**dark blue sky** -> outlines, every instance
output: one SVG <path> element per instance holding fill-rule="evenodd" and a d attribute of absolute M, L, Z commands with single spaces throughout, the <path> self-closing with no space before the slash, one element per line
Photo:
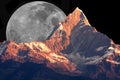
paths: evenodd
<path fill-rule="evenodd" d="M 78 7 L 83 10 L 83 11 L 87 17 L 91 25 L 93 26 L 99 31 L 107 35 L 108 35 L 108 37 L 112 38 L 116 43 L 120 43 L 119 36 L 120 38 L 119 24 L 118 19 L 117 21 L 119 15 L 118 14 L 119 10 L 119 6 L 116 4 L 119 2 L 112 1 L 112 0 L 108 2 L 103 1 L 101 0 L 98 1 L 98 0 L 93 1 L 89 0 L 44 0 L 50 2 L 56 5 L 62 9 L 66 14 L 67 15 L 73 11 L 76 7 Z M 5 39 L 6 41 L 6 26 L 9 19 L 12 14 L 15 10 L 17 8 L 21 5 L 27 2 L 32 1 L 34 0 L 0 0 L 0 11 L 1 9 L 0 14 L 0 42 L 4 41 Z"/>

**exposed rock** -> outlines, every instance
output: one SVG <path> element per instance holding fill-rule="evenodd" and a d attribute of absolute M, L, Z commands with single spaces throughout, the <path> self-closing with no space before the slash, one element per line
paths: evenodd
<path fill-rule="evenodd" d="M 57 73 L 52 72 L 53 73 L 60 76 L 64 74 L 65 76 L 69 76 L 71 80 L 78 79 L 82 76 L 88 77 L 94 79 L 102 79 L 100 80 L 107 79 L 111 79 L 113 80 L 120 79 L 120 62 L 119 64 L 120 58 L 120 46 L 115 44 L 112 40 L 107 37 L 106 35 L 99 32 L 93 27 L 90 25 L 87 19 L 83 13 L 79 8 L 76 8 L 73 13 L 72 13 L 62 22 L 60 22 L 59 27 L 53 34 L 49 39 L 43 42 L 20 43 L 18 44 L 12 41 L 8 41 L 1 43 L 0 44 L 0 57 L 1 61 L 0 66 L 3 64 L 4 65 L 9 63 L 6 61 L 11 61 L 10 63 L 14 62 L 13 63 L 15 64 L 19 62 L 18 68 L 22 68 L 21 67 L 22 64 L 26 65 L 27 63 L 34 64 L 36 67 L 44 65 L 45 69 L 51 69 Z M 20 77 L 29 71 L 24 70 L 17 73 L 20 75 L 18 79 L 19 80 L 23 80 L 24 79 L 19 79 Z M 37 80 L 42 79 L 42 77 L 35 79 L 35 77 L 34 76 L 29 79 L 30 80 Z M 36 69 L 38 73 L 35 76 L 41 72 L 41 68 L 37 68 L 39 69 Z M 10 73 L 6 74 L 4 72 L 4 75 L 11 75 L 13 74 L 12 69 Z M 64 77 L 64 79 L 61 78 L 57 80 L 66 80 L 70 79 Z M 0 73 L 3 73 L 2 68 L 1 66 L 0 69 Z M 1 80 L 6 80 L 6 77 L 5 79 L 0 77 Z M 48 71 L 48 75 L 50 73 L 52 73 Z M 47 74 L 47 73 L 43 72 L 43 73 Z M 48 80 L 50 79 L 46 79 L 44 80 Z M 33 65 L 28 65 L 31 66 Z M 74 78 L 72 77 L 75 76 Z M 86 80 L 88 79 L 83 79 Z"/>

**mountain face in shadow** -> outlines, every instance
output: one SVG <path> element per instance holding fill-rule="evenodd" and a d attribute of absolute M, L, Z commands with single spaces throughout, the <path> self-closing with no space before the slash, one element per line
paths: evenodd
<path fill-rule="evenodd" d="M 27 62 L 28 63 L 20 63 L 9 60 L 10 61 L 3 62 L 5 63 L 0 64 L 1 68 L 0 66 L 0 80 L 76 80 L 83 79 L 81 80 L 86 80 L 90 79 L 88 80 L 94 80 L 89 78 L 88 77 L 78 76 L 77 77 L 75 76 L 68 76 L 57 73 L 52 70 L 48 68 L 44 65 Z"/>
<path fill-rule="evenodd" d="M 91 26 L 83 12 L 78 8 L 76 8 L 73 12 L 69 14 L 67 18 L 64 21 L 60 22 L 59 26 L 55 32 L 51 35 L 49 39 L 48 39 L 43 42 L 38 42 L 20 43 L 18 44 L 13 41 L 5 41 L 1 43 L 0 44 L 0 80 L 51 80 L 96 80 L 100 79 L 103 80 L 119 80 L 120 78 L 119 73 L 120 75 L 120 57 L 119 59 L 120 53 L 120 46 L 116 44 L 108 37 L 106 35 L 99 32 L 93 27 Z"/>

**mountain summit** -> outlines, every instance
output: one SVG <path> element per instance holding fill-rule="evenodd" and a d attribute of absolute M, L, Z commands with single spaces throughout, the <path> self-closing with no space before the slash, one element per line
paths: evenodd
<path fill-rule="evenodd" d="M 31 67 L 30 69 L 33 69 L 31 72 L 35 73 L 36 71 L 40 71 L 43 69 L 43 75 L 48 73 L 45 73 L 46 69 L 49 69 L 48 75 L 49 74 L 51 70 L 54 75 L 56 74 L 58 77 L 63 76 L 67 76 L 65 77 L 59 78 L 58 80 L 68 80 L 70 76 L 71 80 L 78 79 L 81 77 L 86 77 L 92 79 L 109 79 L 111 80 L 116 79 L 120 79 L 120 56 L 120 46 L 116 44 L 108 37 L 104 34 L 99 32 L 93 27 L 91 26 L 83 12 L 83 11 L 78 8 L 77 8 L 70 14 L 69 14 L 67 18 L 63 21 L 59 23 L 59 26 L 57 30 L 51 35 L 49 39 L 48 39 L 43 42 L 38 42 L 20 43 L 18 44 L 13 41 L 5 41 L 2 43 L 0 43 L 0 73 L 2 76 L 0 75 L 0 80 L 7 80 L 10 75 L 12 75 L 12 77 L 10 80 L 14 79 L 22 80 L 26 79 L 33 80 L 44 80 L 40 78 L 35 79 L 34 76 L 38 75 L 40 73 L 32 74 L 30 73 L 33 77 L 30 78 L 24 74 L 30 71 L 29 70 L 29 67 Z M 17 69 L 19 69 L 20 73 L 17 73 L 25 77 L 21 78 L 23 79 L 18 78 L 18 76 L 14 78 L 13 74 L 16 73 Z M 16 69 L 12 68 L 9 73 L 2 71 L 8 69 L 9 72 L 9 69 L 13 65 L 17 66 Z M 23 67 L 21 71 L 21 65 L 24 64 L 23 66 L 26 67 L 28 63 L 30 63 L 27 70 L 23 70 L 25 69 Z M 43 79 L 46 80 L 54 80 L 55 78 L 54 79 L 50 77 L 49 79 Z M 45 68 L 37 68 L 39 66 L 43 66 L 43 64 Z M 37 66 L 35 70 L 34 69 L 35 67 L 32 67 L 33 65 Z M 82 80 L 86 80 L 88 79 L 84 79 Z M 2 67 L 5 66 L 5 68 Z"/>

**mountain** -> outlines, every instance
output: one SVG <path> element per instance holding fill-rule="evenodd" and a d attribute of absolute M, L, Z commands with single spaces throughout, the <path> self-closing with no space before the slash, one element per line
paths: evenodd
<path fill-rule="evenodd" d="M 38 42 L 20 43 L 18 44 L 13 41 L 5 41 L 1 43 L 0 44 L 0 80 L 57 80 L 86 80 L 99 80 L 97 79 L 104 80 L 102 79 L 109 80 L 119 80 L 120 78 L 120 51 L 120 47 L 119 45 L 114 43 L 111 39 L 104 34 L 99 32 L 93 27 L 91 26 L 83 12 L 83 11 L 78 8 L 76 8 L 73 12 L 69 14 L 67 18 L 63 21 L 59 23 L 59 27 L 58 28 L 51 36 L 51 37 L 43 42 Z"/>

